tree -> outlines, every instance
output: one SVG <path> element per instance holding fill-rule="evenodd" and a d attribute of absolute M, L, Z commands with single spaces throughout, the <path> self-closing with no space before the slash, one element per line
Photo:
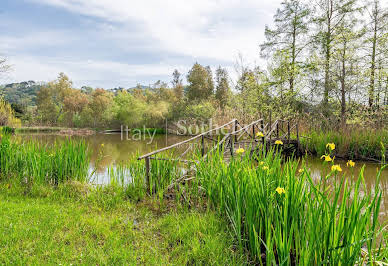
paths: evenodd
<path fill-rule="evenodd" d="M 358 20 L 349 14 L 344 18 L 338 27 L 339 32 L 333 40 L 333 61 L 337 67 L 334 75 L 334 79 L 338 80 L 340 84 L 341 119 L 341 123 L 343 127 L 346 125 L 346 93 L 350 92 L 350 90 L 358 79 L 353 77 L 357 74 L 359 59 L 357 51 L 360 47 L 360 43 L 358 41 L 362 33 L 354 30 L 354 28 L 357 24 Z"/>
<path fill-rule="evenodd" d="M 281 52 L 283 54 L 287 54 L 287 63 L 290 67 L 287 67 L 289 88 L 292 93 L 294 90 L 296 76 L 298 75 L 298 69 L 302 66 L 302 62 L 298 61 L 298 59 L 308 44 L 306 38 L 308 30 L 308 22 L 310 11 L 308 7 L 299 0 L 286 0 L 281 3 L 281 7 L 274 16 L 275 28 L 271 29 L 266 25 L 265 32 L 266 41 L 260 46 L 262 55 L 268 57 L 268 55 L 272 55 L 277 52 Z"/>
<path fill-rule="evenodd" d="M 341 25 L 341 23 L 346 15 L 356 11 L 356 0 L 317 0 L 317 10 L 315 10 L 318 15 L 314 18 L 318 31 L 314 38 L 316 42 L 320 46 L 322 50 L 324 74 L 324 85 L 323 98 L 322 102 L 325 110 L 327 110 L 329 97 L 329 93 L 333 84 L 330 71 L 332 62 L 332 43 L 339 31 L 338 29 Z"/>
<path fill-rule="evenodd" d="M 219 105 L 223 110 L 228 102 L 230 93 L 229 79 L 228 74 L 226 69 L 223 68 L 222 69 L 220 65 L 216 71 L 216 90 L 215 97 L 218 101 Z"/>
<path fill-rule="evenodd" d="M 38 111 L 41 115 L 43 121 L 50 123 L 57 124 L 60 117 L 63 114 L 64 102 L 65 97 L 71 94 L 72 90 L 72 83 L 68 77 L 64 73 L 60 73 L 57 79 L 49 83 L 45 86 L 40 89 L 37 94 L 37 103 Z"/>
<path fill-rule="evenodd" d="M 106 124 L 109 119 L 109 109 L 112 105 L 113 101 L 113 97 L 112 93 L 106 91 L 106 90 L 100 88 L 96 88 L 92 93 L 90 102 L 88 106 L 90 108 L 92 117 L 93 117 L 93 127 L 106 125 Z"/>
<path fill-rule="evenodd" d="M 384 53 L 387 49 L 387 38 L 388 16 L 388 10 L 381 7 L 379 0 L 373 0 L 373 3 L 369 5 L 372 8 L 367 9 L 369 14 L 370 19 L 369 23 L 365 27 L 366 33 L 367 35 L 366 42 L 368 46 L 369 52 L 368 51 L 370 70 L 369 75 L 368 98 L 368 103 L 371 108 L 374 104 L 375 98 L 375 85 L 377 62 L 377 58 Z"/>
<path fill-rule="evenodd" d="M 187 92 L 187 96 L 189 100 L 194 101 L 199 101 L 207 99 L 214 94 L 214 85 L 211 71 L 209 67 L 204 67 L 196 62 L 192 68 L 189 72 L 187 76 L 188 83 L 189 83 Z"/>
<path fill-rule="evenodd" d="M 71 93 L 68 94 L 64 99 L 64 111 L 68 117 L 69 123 L 72 127 L 74 125 L 73 123 L 74 117 L 75 115 L 79 115 L 89 103 L 89 100 L 87 95 L 79 90 L 75 89 L 72 89 Z"/>
<path fill-rule="evenodd" d="M 176 68 L 172 74 L 173 76 L 172 84 L 175 96 L 178 100 L 179 101 L 183 99 L 184 93 L 184 88 L 182 83 L 181 74 Z"/>

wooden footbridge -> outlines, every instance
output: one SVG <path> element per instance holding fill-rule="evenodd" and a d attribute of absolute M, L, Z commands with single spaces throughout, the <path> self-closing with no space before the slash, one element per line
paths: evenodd
<path fill-rule="evenodd" d="M 282 141 L 282 149 L 285 151 L 291 151 L 299 155 L 300 151 L 299 132 L 298 123 L 279 119 L 273 122 L 265 123 L 263 118 L 246 125 L 242 125 L 237 119 L 233 120 L 221 126 L 214 128 L 183 141 L 155 151 L 146 154 L 138 158 L 138 160 L 145 160 L 147 179 L 149 174 L 151 160 L 172 160 L 184 163 L 195 162 L 191 160 L 187 160 L 185 156 L 196 149 L 200 149 L 200 155 L 204 158 L 211 156 L 214 151 L 221 150 L 224 152 L 224 159 L 227 160 L 236 155 L 236 151 L 240 148 L 243 148 L 245 152 L 250 152 L 250 154 L 264 147 L 267 149 L 273 145 L 278 141 Z M 163 157 L 163 152 L 167 151 L 178 151 L 178 154 L 173 156 Z"/>

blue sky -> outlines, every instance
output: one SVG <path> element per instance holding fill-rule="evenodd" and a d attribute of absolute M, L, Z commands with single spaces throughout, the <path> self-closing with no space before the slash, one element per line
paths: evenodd
<path fill-rule="evenodd" d="M 66 72 L 77 87 L 85 85 L 108 88 L 121 86 L 126 87 L 134 86 L 138 83 L 149 84 L 159 79 L 167 82 L 171 80 L 171 74 L 175 68 L 185 75 L 195 61 L 205 65 L 209 65 L 214 69 L 219 65 L 227 68 L 231 76 L 235 75 L 234 65 L 238 54 L 242 54 L 246 63 L 252 65 L 262 65 L 263 61 L 259 58 L 259 45 L 264 39 L 264 28 L 266 24 L 271 24 L 273 15 L 281 0 L 247 0 L 243 1 L 231 0 L 163 0 L 145 0 L 141 1 L 127 0 L 3 0 L 0 9 L 0 54 L 7 58 L 14 70 L 1 78 L 0 83 L 29 80 L 46 81 L 55 79 L 59 72 Z"/>

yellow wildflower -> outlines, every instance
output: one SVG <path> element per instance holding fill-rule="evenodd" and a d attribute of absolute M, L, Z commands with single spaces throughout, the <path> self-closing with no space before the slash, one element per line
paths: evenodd
<path fill-rule="evenodd" d="M 267 166 L 263 166 L 262 169 L 265 170 L 269 170 L 269 167 Z"/>
<path fill-rule="evenodd" d="M 259 163 L 260 165 L 264 165 L 265 162 L 264 161 L 260 161 Z"/>
<path fill-rule="evenodd" d="M 339 164 L 337 165 L 333 165 L 331 168 L 332 171 L 336 171 L 341 172 L 342 170 Z"/>
<path fill-rule="evenodd" d="M 298 170 L 299 173 L 303 173 L 304 171 L 304 169 L 302 168 Z"/>
<path fill-rule="evenodd" d="M 276 140 L 275 143 L 277 145 L 283 145 L 283 142 L 280 140 Z"/>
<path fill-rule="evenodd" d="M 103 144 L 102 142 L 101 147 L 104 147 L 104 143 Z"/>
<path fill-rule="evenodd" d="M 264 137 L 264 134 L 262 132 L 258 132 L 256 135 L 256 137 Z"/>
<path fill-rule="evenodd" d="M 246 151 L 242 148 L 240 148 L 236 150 L 236 154 L 241 154 L 245 152 Z"/>
<path fill-rule="evenodd" d="M 345 164 L 349 167 L 350 165 L 350 167 L 354 167 L 355 166 L 355 162 L 351 161 L 353 160 L 348 160 L 347 164 Z"/>
<path fill-rule="evenodd" d="M 321 159 L 323 159 L 328 162 L 332 161 L 333 159 L 329 156 L 331 155 L 323 155 L 322 154 Z"/>
<path fill-rule="evenodd" d="M 326 148 L 330 148 L 328 149 L 333 150 L 335 149 L 335 144 L 333 143 L 327 143 Z"/>
<path fill-rule="evenodd" d="M 283 193 L 285 193 L 285 189 L 280 187 L 277 187 L 276 190 L 277 193 L 281 195 Z"/>

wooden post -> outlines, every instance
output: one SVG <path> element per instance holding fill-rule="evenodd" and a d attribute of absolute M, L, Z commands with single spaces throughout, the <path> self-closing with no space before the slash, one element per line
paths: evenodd
<path fill-rule="evenodd" d="M 235 120 L 234 125 L 234 131 L 237 131 L 237 120 Z M 235 141 L 236 143 L 237 141 L 237 135 L 234 135 Z"/>
<path fill-rule="evenodd" d="M 145 160 L 146 176 L 146 184 L 147 190 L 151 192 L 150 175 L 150 157 L 146 157 L 144 158 Z"/>
<path fill-rule="evenodd" d="M 201 138 L 201 152 L 202 158 L 205 154 L 204 139 L 204 135 L 202 135 Z"/>
<path fill-rule="evenodd" d="M 291 122 L 287 121 L 287 125 L 288 137 L 288 145 L 290 142 L 290 123 Z"/>
<path fill-rule="evenodd" d="M 231 157 L 233 157 L 234 150 L 234 146 L 233 137 L 231 134 L 230 138 L 229 143 L 230 141 L 230 149 Z"/>
<path fill-rule="evenodd" d="M 279 138 L 279 119 L 278 122 L 276 124 L 276 134 L 278 140 Z"/>
<path fill-rule="evenodd" d="M 265 134 L 264 129 L 264 120 L 261 120 L 260 125 L 261 123 L 261 131 L 264 135 Z"/>
<path fill-rule="evenodd" d="M 255 123 L 254 125 L 253 123 L 252 128 L 253 139 L 255 139 L 256 135 L 255 137 Z"/>

